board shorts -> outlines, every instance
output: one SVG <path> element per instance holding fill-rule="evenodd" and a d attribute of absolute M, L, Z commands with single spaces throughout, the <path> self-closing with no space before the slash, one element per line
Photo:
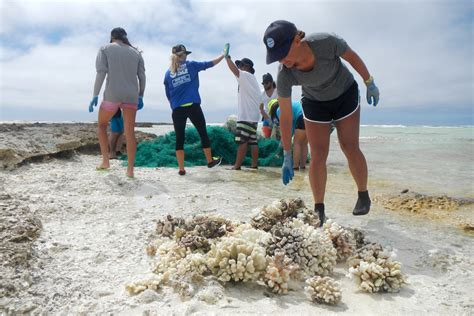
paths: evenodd
<path fill-rule="evenodd" d="M 303 97 L 301 102 L 303 110 L 304 118 L 305 119 L 311 122 L 320 123 L 330 123 L 333 121 L 340 121 L 357 111 L 360 105 L 360 98 L 358 86 L 356 80 L 342 95 L 335 99 L 327 101 L 319 101 L 313 100 Z"/>
<path fill-rule="evenodd" d="M 119 108 L 115 114 L 110 120 L 110 125 L 112 133 L 123 133 L 124 131 L 124 123 L 122 115 L 122 112 Z"/>
<path fill-rule="evenodd" d="M 258 124 L 257 122 L 237 121 L 237 126 L 236 131 L 235 140 L 237 144 L 242 144 L 246 143 L 250 145 L 257 145 L 257 128 Z"/>
<path fill-rule="evenodd" d="M 100 106 L 100 108 L 106 111 L 112 112 L 116 112 L 119 108 L 122 109 L 126 108 L 128 109 L 137 110 L 137 103 L 133 103 L 113 102 L 107 101 L 103 100 Z"/>

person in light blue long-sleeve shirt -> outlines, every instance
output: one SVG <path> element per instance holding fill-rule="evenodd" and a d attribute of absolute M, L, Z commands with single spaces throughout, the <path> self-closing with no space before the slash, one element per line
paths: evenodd
<path fill-rule="evenodd" d="M 293 120 L 292 124 L 293 146 L 293 160 L 294 164 L 293 169 L 297 170 L 300 169 L 305 169 L 307 160 L 308 152 L 308 141 L 306 135 L 305 125 L 301 103 L 297 101 L 293 101 L 292 104 Z M 274 125 L 279 126 L 280 124 L 280 111 L 279 104 L 277 99 L 273 99 L 268 103 L 269 113 L 271 119 Z"/>

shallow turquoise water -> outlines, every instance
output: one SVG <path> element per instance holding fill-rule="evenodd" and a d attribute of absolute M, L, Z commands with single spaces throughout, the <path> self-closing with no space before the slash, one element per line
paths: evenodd
<path fill-rule="evenodd" d="M 360 136 L 360 146 L 366 157 L 369 168 L 369 177 L 373 180 L 383 180 L 396 183 L 419 192 L 438 194 L 446 194 L 458 197 L 474 197 L 474 127 L 434 127 L 412 126 L 362 126 Z M 336 133 L 331 138 L 331 148 L 328 162 L 342 168 L 347 168 L 347 162 L 338 145 Z"/>

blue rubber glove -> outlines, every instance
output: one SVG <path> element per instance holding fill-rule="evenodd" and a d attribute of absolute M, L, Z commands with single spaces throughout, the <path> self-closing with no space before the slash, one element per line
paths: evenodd
<path fill-rule="evenodd" d="M 90 103 L 89 107 L 89 111 L 90 113 L 93 112 L 93 107 L 96 106 L 97 106 L 98 102 L 98 96 L 94 96 Z"/>
<path fill-rule="evenodd" d="M 282 181 L 284 185 L 287 185 L 292 179 L 294 175 L 293 165 L 292 154 L 291 150 L 289 151 L 285 151 L 284 154 L 284 159 L 282 167 Z"/>
<path fill-rule="evenodd" d="M 224 46 L 223 52 L 224 56 L 224 57 L 228 57 L 229 56 L 230 44 L 228 43 L 227 42 Z"/>
<path fill-rule="evenodd" d="M 368 80 L 365 81 L 365 83 L 367 87 L 367 100 L 368 104 L 372 104 L 372 99 L 374 108 L 378 103 L 379 101 L 379 90 L 375 84 L 374 81 L 374 79 L 371 75 Z"/>
<path fill-rule="evenodd" d="M 139 96 L 138 101 L 137 110 L 141 110 L 142 109 L 144 105 L 143 101 L 143 97 L 141 96 Z"/>

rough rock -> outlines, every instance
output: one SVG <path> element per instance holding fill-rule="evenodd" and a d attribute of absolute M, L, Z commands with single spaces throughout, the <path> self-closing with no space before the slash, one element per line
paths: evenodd
<path fill-rule="evenodd" d="M 73 155 L 75 151 L 99 153 L 99 145 L 97 135 L 97 124 L 93 123 L 34 123 L 32 124 L 0 124 L 0 169 L 5 169 L 10 170 L 30 161 L 37 161 L 46 160 L 52 157 L 69 157 Z M 138 142 L 156 137 L 155 135 L 136 131 L 136 136 Z"/>

